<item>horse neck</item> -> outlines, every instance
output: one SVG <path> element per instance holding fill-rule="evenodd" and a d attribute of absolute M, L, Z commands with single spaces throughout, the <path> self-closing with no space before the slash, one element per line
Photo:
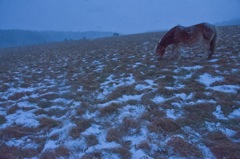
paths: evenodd
<path fill-rule="evenodd" d="M 180 25 L 176 26 L 167 32 L 163 37 L 160 43 L 161 46 L 165 48 L 167 48 L 169 45 L 174 44 L 176 43 L 175 36 L 176 29 L 177 30 L 182 26 L 178 26 Z"/>
<path fill-rule="evenodd" d="M 170 37 L 171 37 L 169 33 L 166 33 L 163 37 L 160 43 L 160 45 L 164 48 L 169 47 L 167 46 L 171 45 L 171 42 Z"/>

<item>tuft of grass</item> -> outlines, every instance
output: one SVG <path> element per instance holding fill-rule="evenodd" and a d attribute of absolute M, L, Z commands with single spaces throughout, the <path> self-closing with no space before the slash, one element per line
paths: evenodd
<path fill-rule="evenodd" d="M 89 153 L 84 155 L 84 156 L 81 157 L 81 159 L 102 159 L 102 153 L 100 152 L 92 152 L 94 153 Z"/>
<path fill-rule="evenodd" d="M 0 115 L 0 125 L 4 124 L 6 121 L 5 117 L 2 115 Z"/>
<path fill-rule="evenodd" d="M 215 119 L 215 118 L 212 113 L 213 112 L 215 111 L 215 104 L 209 103 L 199 103 L 199 104 L 188 106 L 183 107 L 184 112 L 185 114 L 183 118 L 178 120 L 180 122 L 182 121 L 184 125 L 189 125 L 194 126 L 201 125 L 206 121 L 214 121 Z"/>
<path fill-rule="evenodd" d="M 39 127 L 42 128 L 48 128 L 49 129 L 57 127 L 61 125 L 61 122 L 58 121 L 50 118 L 44 117 L 43 117 L 39 119 L 40 125 Z"/>
<path fill-rule="evenodd" d="M 0 87 L 0 92 L 4 92 L 8 90 L 9 86 L 7 84 L 3 83 L 2 83 Z"/>
<path fill-rule="evenodd" d="M 38 106 L 42 108 L 48 108 L 52 106 L 52 102 L 51 101 L 41 100 L 40 102 L 39 100 Z"/>
<path fill-rule="evenodd" d="M 126 116 L 123 120 L 122 124 L 121 124 L 120 128 L 119 132 L 120 131 L 127 135 L 132 135 L 136 133 L 140 132 L 140 127 L 141 129 L 140 125 L 141 127 L 140 123 L 133 118 L 127 117 Z"/>
<path fill-rule="evenodd" d="M 173 151 L 172 153 L 175 154 L 177 154 L 181 156 L 181 157 L 196 158 L 203 158 L 203 156 L 201 152 L 196 146 L 185 141 L 183 138 L 179 137 L 173 137 L 167 142 L 167 146 L 171 147 Z"/>
<path fill-rule="evenodd" d="M 35 129 L 27 127 L 20 127 L 16 125 L 11 125 L 13 126 L 6 127 L 5 129 L 1 129 L 0 134 L 0 140 L 3 141 L 7 141 L 13 139 L 19 139 L 28 135 L 30 135 L 35 134 L 38 130 L 39 129 Z"/>
<path fill-rule="evenodd" d="M 156 119 L 156 120 L 159 119 L 160 119 L 165 116 L 165 112 L 160 110 L 152 109 L 150 108 L 149 110 L 144 112 L 141 117 L 142 120 L 147 120 L 151 122 Z"/>
<path fill-rule="evenodd" d="M 57 108 L 53 108 L 55 109 L 51 109 L 46 112 L 47 115 L 50 116 L 54 116 L 59 117 L 63 116 L 66 112 L 66 110 L 64 110 Z"/>
<path fill-rule="evenodd" d="M 3 159 L 8 159 L 25 158 L 33 158 L 33 157 L 38 155 L 39 153 L 39 151 L 35 149 L 31 148 L 23 149 L 21 147 L 17 147 L 13 146 L 14 147 L 8 147 L 8 146 L 4 144 L 0 144 L 0 158 Z"/>
<path fill-rule="evenodd" d="M 7 111 L 7 114 L 12 114 L 16 113 L 20 108 L 16 105 L 11 106 Z"/>
<path fill-rule="evenodd" d="M 47 150 L 40 154 L 39 159 L 48 159 L 63 158 L 69 158 L 70 154 L 70 153 L 69 149 L 63 146 L 61 146 L 53 150 Z"/>
<path fill-rule="evenodd" d="M 69 133 L 70 136 L 74 139 L 76 139 L 80 137 L 80 133 L 79 128 L 75 127 L 71 128 L 71 129 Z"/>
<path fill-rule="evenodd" d="M 126 146 L 122 147 L 119 147 L 111 149 L 112 152 L 115 153 L 119 154 L 120 158 L 132 158 L 132 154 L 129 150 L 131 149 L 128 147 L 124 147 Z"/>
<path fill-rule="evenodd" d="M 23 92 L 18 92 L 8 97 L 8 100 L 12 100 L 15 101 L 20 99 L 25 96 L 25 93 Z"/>
<path fill-rule="evenodd" d="M 80 133 L 85 131 L 86 129 L 90 127 L 93 121 L 91 119 L 87 120 L 89 119 L 77 119 L 77 118 L 72 120 L 75 122 L 76 126 L 71 129 L 69 133 L 70 135 L 71 136 L 75 139 L 80 137 Z"/>
<path fill-rule="evenodd" d="M 87 136 L 86 135 L 85 139 L 88 146 L 89 147 L 93 146 L 98 144 L 98 140 L 96 136 L 92 134 L 91 134 Z"/>
<path fill-rule="evenodd" d="M 160 119 L 162 118 L 158 119 L 154 119 L 148 126 L 149 131 L 151 132 L 160 133 L 171 134 L 179 132 L 181 129 L 181 128 L 175 121 L 171 119 L 164 118 Z"/>
<path fill-rule="evenodd" d="M 211 132 L 207 135 L 205 140 L 204 141 L 206 144 L 210 149 L 216 157 L 217 158 L 238 158 L 240 155 L 240 146 L 239 144 L 228 139 L 222 132 L 217 131 L 215 132 Z"/>
<path fill-rule="evenodd" d="M 106 140 L 107 142 L 111 142 L 115 141 L 116 142 L 120 142 L 121 140 L 122 134 L 123 133 L 118 130 L 120 129 L 115 128 L 111 128 L 107 131 Z"/>
<path fill-rule="evenodd" d="M 121 106 L 120 104 L 116 103 L 111 103 L 110 105 L 99 109 L 100 115 L 101 116 L 105 116 L 110 115 L 116 113 Z"/>
<path fill-rule="evenodd" d="M 211 140 L 212 141 L 224 141 L 228 140 L 227 136 L 220 131 L 214 131 L 207 134 L 207 139 Z"/>
<path fill-rule="evenodd" d="M 151 149 L 151 148 L 148 141 L 141 141 L 137 146 L 138 149 L 141 149 L 146 151 L 150 151 Z"/>

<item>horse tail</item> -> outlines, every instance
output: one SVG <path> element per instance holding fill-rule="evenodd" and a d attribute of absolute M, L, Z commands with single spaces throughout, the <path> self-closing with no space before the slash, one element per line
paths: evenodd
<path fill-rule="evenodd" d="M 210 42 L 210 48 L 209 52 L 210 50 L 208 58 L 209 60 L 215 52 L 216 47 L 217 43 L 218 33 L 217 29 L 214 25 L 213 27 L 214 33 L 212 40 Z"/>

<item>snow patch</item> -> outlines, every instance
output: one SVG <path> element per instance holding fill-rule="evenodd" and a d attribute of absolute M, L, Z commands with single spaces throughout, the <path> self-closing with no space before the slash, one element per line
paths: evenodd
<path fill-rule="evenodd" d="M 140 91 L 148 89 L 150 89 L 154 90 L 154 86 L 157 86 L 157 84 L 155 84 L 153 80 L 145 80 L 146 84 L 137 84 L 135 87 L 136 90 Z"/>
<path fill-rule="evenodd" d="M 165 100 L 165 98 L 161 96 L 155 96 L 152 100 L 154 103 L 159 104 L 164 102 Z"/>
<path fill-rule="evenodd" d="M 232 93 L 237 94 L 238 92 L 239 89 L 240 91 L 240 86 L 232 85 L 223 85 L 219 86 L 215 86 L 207 88 L 210 89 L 221 92 L 228 93 Z"/>
<path fill-rule="evenodd" d="M 118 121 L 122 121 L 125 117 L 129 117 L 136 118 L 140 117 L 145 111 L 145 107 L 143 106 L 138 106 L 128 105 L 126 106 L 121 109 L 120 108 L 120 113 L 118 114 L 121 114 L 117 117 Z"/>
<path fill-rule="evenodd" d="M 109 94 L 111 93 L 119 87 L 122 86 L 127 86 L 131 85 L 135 83 L 135 80 L 132 74 L 130 76 L 126 78 L 114 79 L 113 80 L 114 76 L 115 75 L 110 75 L 104 83 L 101 83 L 101 84 L 100 88 L 104 91 L 98 95 L 97 98 L 97 99 L 102 100 Z"/>
<path fill-rule="evenodd" d="M 129 100 L 133 100 L 140 101 L 143 95 L 144 94 L 139 94 L 141 95 L 123 95 L 122 97 L 118 98 L 115 100 L 110 101 L 102 104 L 98 104 L 98 108 L 99 106 L 100 108 L 108 106 L 113 103 L 121 103 L 129 101 Z"/>
<path fill-rule="evenodd" d="M 204 74 L 199 76 L 201 77 L 198 79 L 198 83 L 199 81 L 200 83 L 206 85 L 204 86 L 211 87 L 209 86 L 215 82 L 222 81 L 223 81 L 224 78 L 219 76 L 218 77 L 214 77 L 211 75 L 207 73 Z"/>
<path fill-rule="evenodd" d="M 221 109 L 221 107 L 219 104 L 216 108 L 216 109 L 213 113 L 213 114 L 217 119 L 226 120 L 229 118 L 225 117 Z"/>
<path fill-rule="evenodd" d="M 240 108 L 239 108 L 235 110 L 227 117 L 231 119 L 236 118 L 240 118 Z"/>
<path fill-rule="evenodd" d="M 6 115 L 7 123 L 5 124 L 10 125 L 16 123 L 17 125 L 21 125 L 27 127 L 35 127 L 39 126 L 39 121 L 35 119 L 36 117 L 36 115 L 29 111 L 28 112 L 20 111 L 20 110 L 15 113 L 16 114 L 11 114 L 7 116 Z"/>
<path fill-rule="evenodd" d="M 184 93 L 179 93 L 181 94 L 175 94 L 176 97 L 179 97 L 184 101 L 191 99 L 193 97 L 193 93 L 191 93 L 188 95 Z"/>
<path fill-rule="evenodd" d="M 173 109 L 168 109 L 167 108 L 166 113 L 167 118 L 170 118 L 175 120 L 181 117 L 182 115 L 182 113 L 178 112 L 177 112 Z"/>
<path fill-rule="evenodd" d="M 197 65 L 196 66 L 192 66 L 184 67 L 180 67 L 182 68 L 189 71 L 201 69 L 203 68 L 203 66 Z"/>
<path fill-rule="evenodd" d="M 52 140 L 48 140 L 43 149 L 43 151 L 46 151 L 48 149 L 54 149 L 58 147 L 59 145 L 58 146 L 57 141 Z"/>

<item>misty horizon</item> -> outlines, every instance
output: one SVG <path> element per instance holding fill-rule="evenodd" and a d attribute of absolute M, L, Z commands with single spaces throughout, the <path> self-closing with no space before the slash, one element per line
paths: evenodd
<path fill-rule="evenodd" d="M 39 1 L 35 0 L 24 0 L 20 1 L 16 0 L 0 0 L 0 29 L 14 29 L 38 31 L 60 31 L 71 32 L 102 31 L 117 32 L 125 34 L 139 33 L 144 32 L 163 30 L 167 30 L 176 25 L 182 25 L 187 26 L 203 22 L 207 22 L 215 24 L 236 19 L 240 19 L 240 0 L 193 0 L 178 0 L 180 1 L 172 0 L 128 0 L 130 1 L 117 0 L 113 1 L 109 0 L 72 0 L 68 1 L 64 0 L 43 0 Z"/>

